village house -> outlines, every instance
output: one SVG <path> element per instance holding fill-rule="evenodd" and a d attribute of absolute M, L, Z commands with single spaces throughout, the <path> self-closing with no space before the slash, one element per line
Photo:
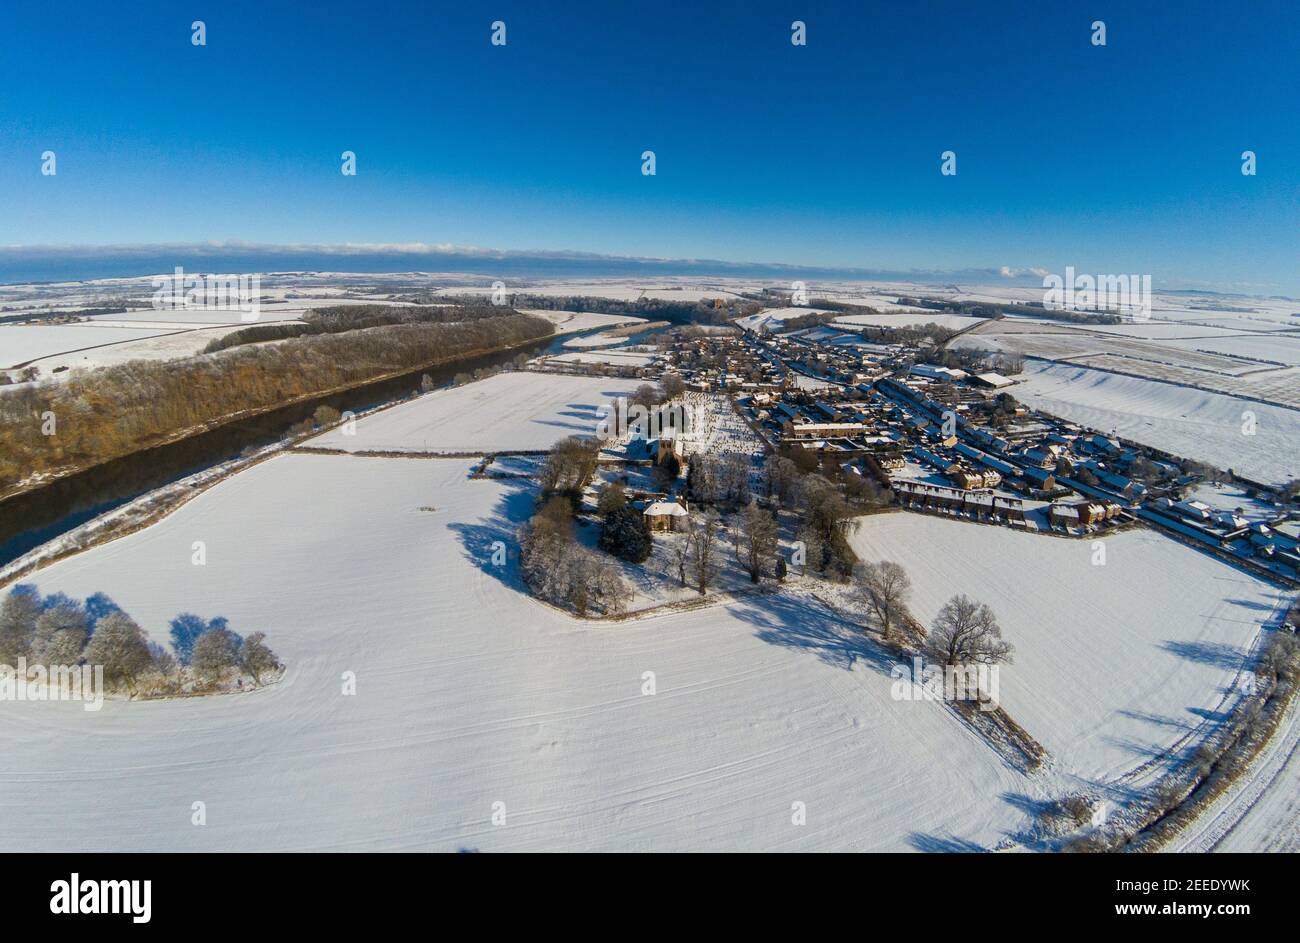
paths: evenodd
<path fill-rule="evenodd" d="M 688 511 L 679 500 L 653 502 L 644 510 L 643 515 L 649 530 L 660 532 L 685 530 L 689 516 Z"/>

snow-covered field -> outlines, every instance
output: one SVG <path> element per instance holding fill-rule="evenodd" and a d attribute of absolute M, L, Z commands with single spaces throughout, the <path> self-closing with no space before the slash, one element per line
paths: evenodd
<path fill-rule="evenodd" d="M 633 391 L 639 381 L 568 376 L 527 372 L 511 372 L 446 390 L 440 390 L 358 420 L 350 436 L 342 426 L 309 441 L 310 446 L 349 451 L 427 451 L 449 453 L 548 449 L 558 440 L 570 435 L 594 435 L 601 415 L 597 408 Z"/>
<path fill-rule="evenodd" d="M 250 695 L 143 703 L 110 702 L 97 714 L 70 703 L 10 703 L 1 730 L 0 808 L 5 808 L 6 848 L 13 850 L 501 850 L 946 849 L 991 846 L 1025 825 L 1022 797 L 1038 792 L 937 703 L 893 701 L 888 672 L 855 634 L 796 601 L 743 602 L 624 623 L 583 625 L 523 595 L 511 564 L 499 572 L 490 562 L 492 540 L 507 540 L 532 507 L 518 482 L 467 479 L 470 462 L 298 455 L 270 459 L 202 494 L 154 527 L 51 566 L 30 578 L 45 592 L 108 593 L 158 638 L 177 611 L 227 616 L 236 631 L 262 630 L 289 668 L 283 682 Z M 207 567 L 191 566 L 192 541 L 207 543 Z M 189 824 L 195 801 L 206 803 L 207 826 Z M 356 695 L 341 694 L 343 672 L 356 672 Z M 804 803 L 807 825 L 792 825 L 793 803 Z M 646 672 L 654 672 L 656 694 L 642 694 Z"/>
<path fill-rule="evenodd" d="M 1237 699 L 1237 675 L 1263 624 L 1287 599 L 1281 590 L 1150 530 L 1129 531 L 1105 539 L 1105 565 L 1093 565 L 1093 542 L 1061 539 L 913 514 L 866 517 L 851 542 L 862 559 L 894 559 L 908 570 L 914 585 L 912 611 L 927 626 L 947 598 L 962 592 L 993 607 L 1007 640 L 1015 645 L 1014 663 L 1000 669 L 1001 701 L 1008 712 L 1055 756 L 1058 772 L 1094 783 L 1114 783 L 1131 770 L 1171 750 L 1202 724 L 1214 723 Z"/>
<path fill-rule="evenodd" d="M 611 328 L 623 325 L 645 322 L 644 318 L 588 312 L 576 312 L 520 308 L 522 312 L 547 319 L 555 325 L 555 333 L 560 334 L 579 332 L 597 328 Z"/>
<path fill-rule="evenodd" d="M 0 324 L 0 368 L 9 368 L 53 355 L 84 348 L 127 343 L 168 333 L 169 328 L 105 326 L 85 322 L 72 324 L 44 325 Z"/>
<path fill-rule="evenodd" d="M 955 330 L 960 330 L 975 325 L 986 319 L 923 310 L 917 311 L 872 315 L 851 315 L 838 318 L 834 323 L 851 326 L 905 327 L 932 324 Z"/>
<path fill-rule="evenodd" d="M 1014 394 L 1025 404 L 1101 431 L 1118 435 L 1180 456 L 1199 459 L 1258 480 L 1277 483 L 1300 476 L 1300 411 L 1164 383 L 1063 364 L 1027 363 Z M 1242 435 L 1247 412 L 1255 415 L 1255 435 Z"/>
<path fill-rule="evenodd" d="M 613 350 L 597 350 L 593 351 L 575 351 L 548 358 L 547 360 L 562 363 L 606 364 L 629 366 L 647 366 L 654 361 L 656 355 L 641 352 Z"/>
<path fill-rule="evenodd" d="M 824 309 L 805 307 L 769 308 L 756 314 L 736 319 L 734 323 L 742 328 L 750 330 L 757 330 L 764 328 L 774 331 L 780 330 L 784 321 L 799 318 L 818 313 L 829 313 Z"/>

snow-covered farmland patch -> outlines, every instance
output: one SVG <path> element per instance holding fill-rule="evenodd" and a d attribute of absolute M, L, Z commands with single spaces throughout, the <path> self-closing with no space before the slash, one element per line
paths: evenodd
<path fill-rule="evenodd" d="M 638 382 L 608 378 L 590 378 L 528 372 L 510 372 L 461 386 L 431 393 L 357 421 L 353 435 L 343 425 L 306 443 L 312 446 L 347 451 L 394 451 L 460 453 L 546 449 L 568 435 L 595 435 L 601 415 L 599 407 L 633 391 Z"/>
<path fill-rule="evenodd" d="M 837 318 L 835 324 L 854 326 L 895 327 L 910 327 L 934 324 L 953 330 L 960 330 L 977 324 L 988 319 L 921 310 L 904 313 L 890 313 L 874 315 L 851 315 Z"/>
<path fill-rule="evenodd" d="M 1037 791 L 938 703 L 894 701 L 888 667 L 862 637 L 795 599 L 757 599 L 615 624 L 581 623 L 534 601 L 520 590 L 514 553 L 504 568 L 491 565 L 493 541 L 508 543 L 534 504 L 529 482 L 468 479 L 470 463 L 289 454 L 259 464 L 198 496 L 153 527 L 52 565 L 29 578 L 45 592 L 108 593 L 160 641 L 169 618 L 181 611 L 226 616 L 238 631 L 263 630 L 289 670 L 277 685 L 240 697 L 109 704 L 95 714 L 74 703 L 11 703 L 0 731 L 7 772 L 0 778 L 7 848 L 17 851 L 308 850 L 938 850 L 992 846 L 1026 825 L 1023 797 Z M 190 803 L 206 802 L 208 827 L 190 825 Z M 206 541 L 207 567 L 191 566 L 191 543 Z M 342 694 L 342 673 L 355 672 L 356 695 Z M 806 811 L 806 825 L 791 824 L 797 807 Z M 498 801 L 506 824 L 491 822 Z M 652 671 L 655 694 L 642 693 Z"/>
<path fill-rule="evenodd" d="M 598 350 L 594 351 L 575 351 L 548 358 L 550 362 L 569 363 L 602 364 L 629 366 L 649 366 L 655 359 L 655 354 L 633 351 L 607 350 Z"/>
<path fill-rule="evenodd" d="M 102 326 L 91 323 L 77 323 L 56 325 L 36 325 L 12 324 L 0 325 L 0 369 L 80 349 L 136 341 L 168 332 L 152 327 L 136 327 Z"/>
<path fill-rule="evenodd" d="M 1283 592 L 1210 556 L 1150 531 L 1128 531 L 1105 539 L 1105 565 L 1095 565 L 1093 544 L 913 514 L 866 517 L 851 540 L 860 558 L 891 560 L 901 563 L 913 578 L 913 614 L 928 626 L 946 599 L 961 592 L 990 605 L 999 618 L 1004 637 L 1015 646 L 1014 663 L 1000 668 L 1001 704 L 1058 759 L 1058 770 L 1094 782 L 1108 782 L 1172 750 L 1176 760 L 1186 759 L 1179 748 L 1198 743 L 1197 728 L 1217 722 L 1236 701 L 1238 676 L 1259 632 L 1286 598 Z"/>
<path fill-rule="evenodd" d="M 1202 351 L 1208 351 L 1232 356 L 1292 365 L 1300 365 L 1300 333 L 1273 332 L 1269 334 L 1259 332 L 1247 334 L 1231 334 L 1226 332 L 1217 336 L 1178 340 L 1174 346 Z"/>
<path fill-rule="evenodd" d="M 1199 459 L 1257 480 L 1280 483 L 1300 475 L 1300 411 L 1259 403 L 1221 394 L 1069 365 L 1031 362 L 1025 368 L 1014 395 L 1026 404 L 1105 433 L 1111 433 L 1185 457 Z M 1254 414 L 1254 436 L 1242 435 L 1247 412 Z"/>
<path fill-rule="evenodd" d="M 648 319 L 633 316 L 615 315 L 591 312 L 578 312 L 520 308 L 520 312 L 544 318 L 552 322 L 556 334 L 574 333 L 599 328 L 610 328 L 644 322 Z"/>
<path fill-rule="evenodd" d="M 784 321 L 819 313 L 830 313 L 823 309 L 804 307 L 787 307 L 768 309 L 756 314 L 736 319 L 734 323 L 743 328 L 750 330 L 757 330 L 764 328 L 773 331 L 780 331 Z"/>
<path fill-rule="evenodd" d="M 606 332 L 601 332 L 596 334 L 579 336 L 564 341 L 562 346 L 568 349 L 577 349 L 594 348 L 614 346 L 627 343 L 631 338 L 627 335 L 617 335 Z"/>

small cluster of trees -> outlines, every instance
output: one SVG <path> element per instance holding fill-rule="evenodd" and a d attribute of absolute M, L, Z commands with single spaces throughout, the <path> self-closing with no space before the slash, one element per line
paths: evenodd
<path fill-rule="evenodd" d="M 650 384 L 641 384 L 628 397 L 629 406 L 641 405 L 648 411 L 656 407 L 667 403 L 683 395 L 686 390 L 686 383 L 676 373 L 666 373 L 657 387 Z"/>
<path fill-rule="evenodd" d="M 712 508 L 692 513 L 684 537 L 674 545 L 673 552 L 678 576 L 682 586 L 693 585 L 700 595 L 704 595 L 718 576 L 722 527 L 720 515 Z"/>
<path fill-rule="evenodd" d="M 627 562 L 640 563 L 649 558 L 653 547 L 652 534 L 641 513 L 629 505 L 625 489 L 621 483 L 613 482 L 602 488 L 597 509 L 602 521 L 602 527 L 599 543 L 600 548 Z"/>
<path fill-rule="evenodd" d="M 716 454 L 698 453 L 690 456 L 687 461 L 686 491 L 689 498 L 699 504 L 712 505 L 724 509 L 734 509 L 748 504 L 752 496 L 749 483 L 751 459 L 747 453 L 730 453 Z"/>
<path fill-rule="evenodd" d="M 1011 662 L 1014 648 L 1002 638 L 1001 628 L 990 607 L 963 594 L 956 594 L 941 607 L 925 634 L 922 652 L 933 664 L 952 666 Z M 910 578 L 904 568 L 894 561 L 863 562 L 854 568 L 854 582 L 860 602 L 880 629 L 885 640 L 890 641 L 896 628 L 911 621 L 909 604 L 912 588 Z"/>
<path fill-rule="evenodd" d="M 848 541 L 848 536 L 856 526 L 855 513 L 838 487 L 821 475 L 808 475 L 801 479 L 796 507 L 800 523 L 796 538 L 803 543 L 805 550 L 805 565 L 819 573 L 833 578 L 842 579 L 849 577 L 857 558 Z"/>
<path fill-rule="evenodd" d="M 1023 372 L 1025 361 L 1023 354 L 1013 352 L 1009 353 L 988 349 L 963 347 L 957 348 L 946 347 L 933 350 L 923 357 L 923 362 L 973 372 L 991 370 L 1006 376 L 1011 376 Z"/>
<path fill-rule="evenodd" d="M 539 471 L 539 481 L 543 499 L 558 495 L 567 497 L 575 509 L 580 504 L 582 493 L 597 471 L 600 445 L 599 440 L 578 436 L 570 436 L 555 443 Z"/>
<path fill-rule="evenodd" d="M 102 665 L 105 684 L 111 689 L 138 693 L 144 683 L 158 693 L 178 693 L 187 682 L 197 681 L 206 686 L 220 685 L 235 674 L 249 674 L 257 685 L 283 667 L 265 642 L 265 633 L 257 632 L 244 639 L 229 630 L 226 619 L 205 621 L 191 614 L 181 614 L 171 621 L 171 636 L 175 654 L 149 640 L 143 629 L 105 594 L 98 593 L 81 602 L 59 593 L 43 597 L 34 585 L 26 584 L 16 586 L 0 604 L 0 663 L 13 667 L 23 658 L 30 665 L 59 666 Z"/>
<path fill-rule="evenodd" d="M 607 558 L 580 545 L 574 535 L 574 505 L 566 496 L 554 495 L 547 499 L 521 531 L 519 539 L 522 577 L 532 593 L 553 604 L 570 607 L 581 617 L 595 610 L 608 615 L 623 611 L 631 597 L 631 591 L 615 564 Z"/>

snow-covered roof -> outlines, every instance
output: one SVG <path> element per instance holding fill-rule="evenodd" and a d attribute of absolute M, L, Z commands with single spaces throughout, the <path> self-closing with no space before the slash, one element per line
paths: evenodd
<path fill-rule="evenodd" d="M 688 511 L 675 501 L 670 502 L 658 501 L 648 506 L 645 511 L 645 515 L 652 516 L 670 515 L 671 516 L 686 516 Z"/>

